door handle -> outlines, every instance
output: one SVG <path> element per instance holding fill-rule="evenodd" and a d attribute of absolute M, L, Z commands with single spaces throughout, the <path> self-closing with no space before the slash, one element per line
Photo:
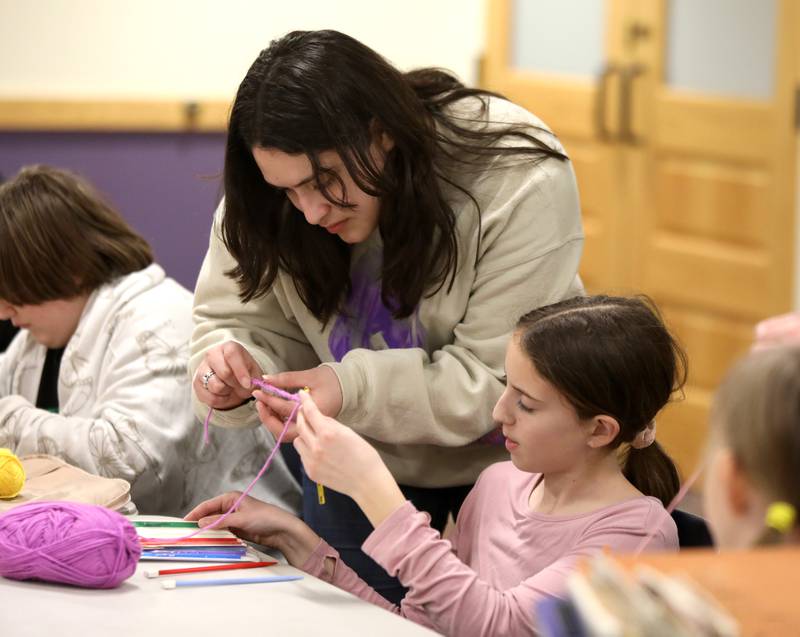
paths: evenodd
<path fill-rule="evenodd" d="M 598 78 L 597 89 L 594 106 L 594 117 L 596 136 L 602 141 L 613 141 L 613 136 L 606 123 L 606 106 L 608 91 L 608 82 L 613 75 L 620 73 L 622 69 L 619 65 L 612 63 L 607 63 Z"/>
<path fill-rule="evenodd" d="M 646 71 L 646 67 L 638 64 L 625 66 L 620 72 L 620 95 L 619 118 L 618 126 L 619 128 L 619 141 L 633 145 L 640 143 L 640 142 L 633 130 L 632 119 L 633 83 L 635 79 Z"/>

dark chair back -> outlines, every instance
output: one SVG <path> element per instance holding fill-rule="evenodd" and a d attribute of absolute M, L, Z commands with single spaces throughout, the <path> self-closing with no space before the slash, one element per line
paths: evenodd
<path fill-rule="evenodd" d="M 714 545 L 706 522 L 702 517 L 683 511 L 675 509 L 671 514 L 677 527 L 680 548 L 701 547 L 710 547 Z"/>

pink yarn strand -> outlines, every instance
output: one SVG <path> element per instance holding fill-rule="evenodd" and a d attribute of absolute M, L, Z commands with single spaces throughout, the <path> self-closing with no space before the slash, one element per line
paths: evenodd
<path fill-rule="evenodd" d="M 268 469 L 287 431 L 290 424 L 295 418 L 301 404 L 298 396 L 275 387 L 259 378 L 252 378 L 251 383 L 264 391 L 295 403 L 294 407 L 284 423 L 284 427 L 277 438 L 274 446 L 260 470 L 232 506 L 219 518 L 213 523 L 188 535 L 174 539 L 181 540 L 190 538 L 204 531 L 213 529 L 219 526 L 229 515 L 235 511 L 241 502 L 252 490 L 258 481 Z M 209 440 L 209 425 L 213 410 L 213 406 L 209 411 L 204 421 L 204 446 Z"/>
<path fill-rule="evenodd" d="M 666 508 L 667 513 L 671 514 L 687 494 L 690 489 L 702 473 L 705 465 L 705 461 L 701 461 L 697 468 L 687 481 L 686 480 L 677 493 Z M 658 528 L 653 528 L 649 534 L 643 538 L 641 542 L 637 547 L 633 554 L 634 557 L 638 556 L 650 542 L 658 531 Z"/>
<path fill-rule="evenodd" d="M 258 378 L 251 378 L 251 384 L 260 388 L 261 390 L 286 400 L 299 403 L 299 398 L 295 395 L 280 389 Z M 203 441 L 204 445 L 209 444 L 209 426 L 213 411 L 213 407 L 210 407 L 203 424 Z"/>
<path fill-rule="evenodd" d="M 268 456 L 264 464 L 255 477 L 226 513 L 225 513 L 213 523 L 203 528 L 192 534 L 195 535 L 200 532 L 213 529 L 220 525 L 229 515 L 235 511 L 241 502 L 250 492 L 258 481 L 268 469 L 288 429 L 289 425 L 295 417 L 301 403 L 297 403 L 288 417 L 281 432 L 276 440 L 275 445 Z"/>

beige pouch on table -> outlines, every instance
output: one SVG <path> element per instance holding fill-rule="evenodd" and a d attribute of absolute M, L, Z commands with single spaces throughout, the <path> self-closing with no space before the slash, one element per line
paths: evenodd
<path fill-rule="evenodd" d="M 20 457 L 26 476 L 25 484 L 21 492 L 14 498 L 0 501 L 0 513 L 25 503 L 36 501 L 71 501 L 98 505 L 127 514 L 135 511 L 130 498 L 130 485 L 126 480 L 109 478 L 93 475 L 79 468 L 75 467 L 56 457 L 43 454 L 33 454 Z"/>

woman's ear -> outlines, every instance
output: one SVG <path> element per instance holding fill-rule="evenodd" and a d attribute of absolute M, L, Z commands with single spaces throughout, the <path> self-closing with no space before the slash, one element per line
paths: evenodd
<path fill-rule="evenodd" d="M 381 135 L 380 141 L 381 147 L 385 153 L 389 153 L 393 148 L 395 144 L 394 140 L 388 133 L 384 132 Z"/>
<path fill-rule="evenodd" d="M 620 430 L 619 422 L 613 417 L 606 415 L 598 415 L 591 419 L 589 425 L 589 436 L 587 442 L 591 448 L 599 448 L 607 445 L 614 441 Z"/>
<path fill-rule="evenodd" d="M 384 154 L 387 154 L 395 145 L 394 139 L 387 133 L 384 127 L 377 119 L 373 119 L 370 126 L 373 142 L 377 144 Z"/>

